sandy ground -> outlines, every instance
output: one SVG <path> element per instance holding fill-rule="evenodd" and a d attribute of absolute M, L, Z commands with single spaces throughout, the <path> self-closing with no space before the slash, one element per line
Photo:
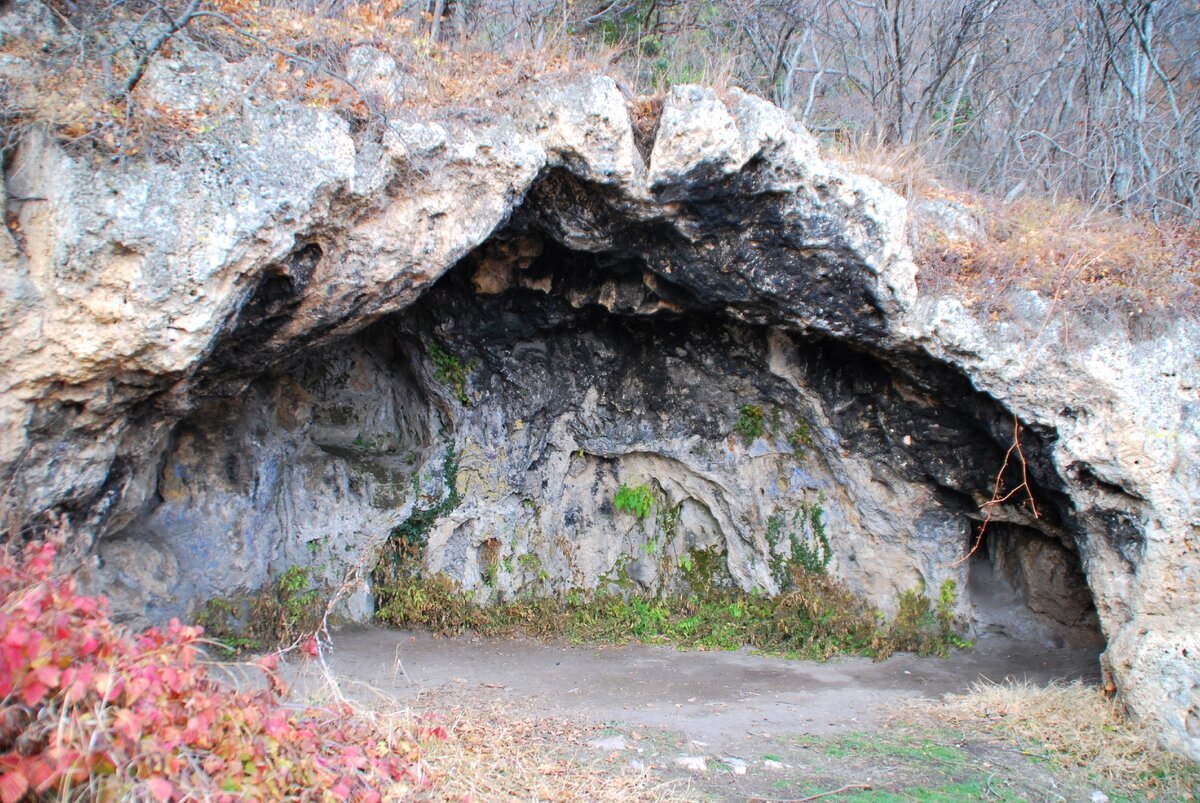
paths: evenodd
<path fill-rule="evenodd" d="M 900 654 L 880 663 L 863 658 L 841 658 L 822 663 L 755 655 L 752 651 L 700 652 L 639 645 L 592 647 L 540 643 L 524 639 L 436 638 L 427 633 L 371 629 L 342 632 L 335 637 L 331 666 L 340 676 L 367 684 L 418 709 L 435 703 L 482 705 L 494 702 L 521 702 L 546 715 L 672 730 L 705 747 L 707 752 L 736 754 L 765 737 L 872 731 L 884 725 L 891 710 L 907 701 L 964 691 L 981 679 L 997 681 L 1012 677 L 1036 681 L 1099 677 L 1096 650 L 1054 650 L 997 638 L 945 659 Z"/>

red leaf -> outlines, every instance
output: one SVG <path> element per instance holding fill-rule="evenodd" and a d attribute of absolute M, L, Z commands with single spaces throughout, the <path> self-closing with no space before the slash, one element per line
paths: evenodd
<path fill-rule="evenodd" d="M 279 741 L 283 741 L 288 736 L 288 728 L 285 714 L 280 711 L 275 711 L 267 720 L 265 729 L 268 735 Z"/>
<path fill-rule="evenodd" d="M 141 716 L 128 709 L 117 709 L 113 724 L 113 731 L 123 735 L 132 741 L 136 742 L 140 736 L 144 725 L 145 724 Z"/>
<path fill-rule="evenodd" d="M 174 789 L 172 784 L 167 780 L 160 778 L 153 778 L 146 781 L 147 786 L 152 796 L 160 803 L 168 803 L 172 798 L 174 794 Z"/>
<path fill-rule="evenodd" d="M 64 672 L 63 682 L 67 689 L 66 701 L 73 704 L 84 698 L 88 692 L 95 673 L 95 667 L 91 664 L 85 664 L 76 668 L 69 669 Z"/>
<path fill-rule="evenodd" d="M 67 772 L 76 754 L 70 751 L 64 751 L 63 755 L 55 759 L 54 766 L 49 758 L 42 756 L 35 756 L 28 759 L 23 771 L 31 787 L 37 792 L 44 792 Z"/>
<path fill-rule="evenodd" d="M 344 750 L 342 757 L 342 762 L 348 769 L 358 770 L 362 769 L 367 763 L 365 756 L 356 747 L 349 747 Z"/>
<path fill-rule="evenodd" d="M 29 782 L 23 773 L 18 769 L 0 776 L 0 803 L 18 803 L 29 789 Z"/>
<path fill-rule="evenodd" d="M 35 681 L 26 686 L 22 694 L 22 699 L 26 705 L 32 707 L 44 697 L 50 689 L 42 683 Z"/>
<path fill-rule="evenodd" d="M 93 614 L 97 612 L 99 607 L 97 599 L 83 595 L 78 595 L 73 599 L 73 603 L 77 610 L 84 614 Z"/>
<path fill-rule="evenodd" d="M 34 677 L 41 683 L 51 688 L 58 687 L 62 671 L 56 666 L 50 665 L 45 665 L 33 671 Z"/>
<path fill-rule="evenodd" d="M 174 693 L 177 694 L 181 691 L 182 686 L 179 673 L 175 668 L 168 666 L 162 670 L 162 678 L 167 687 Z"/>

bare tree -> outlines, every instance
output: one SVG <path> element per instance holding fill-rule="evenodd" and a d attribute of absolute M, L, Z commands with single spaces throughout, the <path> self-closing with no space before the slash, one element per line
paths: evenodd
<path fill-rule="evenodd" d="M 389 12 L 407 15 L 432 43 L 509 52 L 608 50 L 607 59 L 637 91 L 654 92 L 679 81 L 722 81 L 755 91 L 791 111 L 817 132 L 846 142 L 869 141 L 913 150 L 960 183 L 1013 199 L 1029 191 L 1076 198 L 1094 206 L 1200 220 L 1200 4 L 1186 0 L 707 0 L 703 3 L 680 0 L 262 0 L 280 4 L 303 3 L 306 13 L 350 13 L 357 5 L 388 4 Z M 114 11 L 146 15 L 134 29 L 148 33 L 138 40 L 85 42 L 86 48 L 107 52 L 110 76 L 115 57 L 122 79 L 110 82 L 114 99 L 128 98 L 165 42 L 195 19 L 223 20 L 219 10 L 198 0 L 121 0 L 111 5 L 92 0 L 59 0 L 81 26 Z M 288 53 L 289 61 L 305 65 L 303 53 Z M 337 65 L 315 65 L 331 75 Z"/>

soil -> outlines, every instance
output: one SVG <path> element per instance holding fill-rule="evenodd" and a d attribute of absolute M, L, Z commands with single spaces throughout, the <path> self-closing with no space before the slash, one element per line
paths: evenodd
<path fill-rule="evenodd" d="M 337 633 L 330 665 L 349 691 L 370 689 L 425 712 L 504 711 L 575 722 L 579 737 L 565 740 L 562 748 L 619 771 L 631 768 L 677 783 L 670 795 L 690 799 L 795 800 L 847 787 L 821 800 L 1089 800 L 1093 792 L 985 736 L 947 732 L 896 714 L 910 704 L 968 690 L 975 681 L 1023 678 L 1040 684 L 1055 679 L 1098 680 L 1098 652 L 1094 649 L 1054 649 L 994 637 L 945 659 L 900 654 L 880 663 L 857 657 L 812 662 L 738 652 L 686 652 L 654 645 L 576 646 L 519 639 L 439 638 L 423 632 L 402 632 L 371 628 Z"/>

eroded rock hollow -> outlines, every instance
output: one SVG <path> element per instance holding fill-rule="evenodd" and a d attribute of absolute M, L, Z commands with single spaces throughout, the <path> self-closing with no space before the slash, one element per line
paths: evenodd
<path fill-rule="evenodd" d="M 122 170 L 65 152 L 46 136 L 31 132 L 4 175 L 12 203 L 22 238 L 4 235 L 1 458 L 11 525 L 37 527 L 47 512 L 65 515 L 76 533 L 79 570 L 136 624 L 194 614 L 207 598 L 251 591 L 295 565 L 348 590 L 343 615 L 369 618 L 371 557 L 392 530 L 453 492 L 458 503 L 430 524 L 424 561 L 486 597 L 593 586 L 618 568 L 647 590 L 669 586 L 689 549 L 715 548 L 740 586 L 775 591 L 771 559 L 790 548 L 781 528 L 829 541 L 830 571 L 875 605 L 890 610 L 903 590 L 956 580 L 960 610 L 976 629 L 1057 644 L 1106 644 L 1106 672 L 1133 712 L 1156 722 L 1165 744 L 1200 759 L 1200 645 L 1191 613 L 1200 605 L 1197 331 L 1182 324 L 1149 341 L 1115 331 L 1071 330 L 1035 296 L 1019 300 L 1027 321 L 981 322 L 956 298 L 922 296 L 906 245 L 904 202 L 878 184 L 822 162 L 811 137 L 782 111 L 748 95 L 678 87 L 666 99 L 654 142 L 638 141 L 618 87 L 601 77 L 566 86 L 532 86 L 505 114 L 442 121 L 392 120 L 383 130 L 354 133 L 337 117 L 290 104 L 243 108 L 223 132 L 241 143 L 217 168 L 201 142 L 180 163 Z M 637 520 L 612 506 L 620 485 L 648 487 L 663 514 Z M 174 74 L 169 64 L 147 77 L 146 90 L 169 105 Z M 185 62 L 187 80 L 246 67 Z M 991 506 L 999 487 L 1026 490 Z M 987 518 L 987 537 L 965 560 Z"/>

